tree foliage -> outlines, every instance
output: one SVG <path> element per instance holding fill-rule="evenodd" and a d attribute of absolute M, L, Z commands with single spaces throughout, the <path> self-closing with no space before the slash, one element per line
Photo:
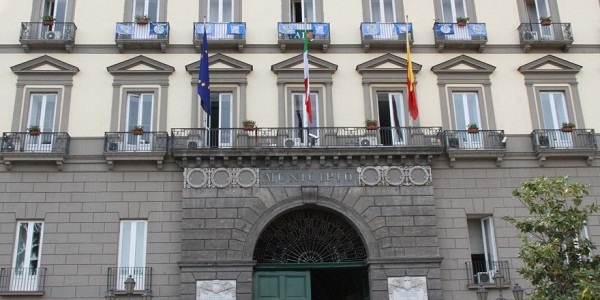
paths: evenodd
<path fill-rule="evenodd" d="M 550 299 L 554 300 L 565 299 L 600 299 L 600 256 L 591 253 L 597 247 L 582 234 L 586 226 L 588 216 L 596 212 L 599 208 L 594 204 L 582 206 L 583 198 L 588 195 L 588 186 L 581 183 L 570 183 L 568 177 L 549 178 L 542 176 L 524 182 L 520 188 L 513 191 L 513 196 L 519 198 L 523 204 L 529 211 L 530 217 L 516 219 L 515 217 L 507 216 L 502 219 L 511 223 L 519 230 L 522 244 L 518 253 L 525 265 L 517 271 L 534 286 L 530 299 Z"/>

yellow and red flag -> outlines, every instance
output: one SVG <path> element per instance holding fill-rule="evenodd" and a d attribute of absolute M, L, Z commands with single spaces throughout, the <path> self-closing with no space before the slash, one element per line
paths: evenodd
<path fill-rule="evenodd" d="M 406 40 L 407 62 L 407 76 L 408 98 L 408 105 L 409 113 L 413 120 L 416 120 L 418 116 L 418 108 L 416 96 L 416 93 L 414 89 L 414 76 L 412 67 L 412 63 L 410 54 L 409 31 L 407 29 L 406 34 Z M 406 27 L 408 28 L 408 23 Z"/>

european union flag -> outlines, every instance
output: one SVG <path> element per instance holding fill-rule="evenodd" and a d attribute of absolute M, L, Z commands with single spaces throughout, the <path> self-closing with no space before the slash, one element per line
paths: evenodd
<path fill-rule="evenodd" d="M 209 74 L 208 57 L 208 47 L 207 42 L 206 27 L 204 27 L 203 42 L 202 41 L 199 69 L 198 93 L 200 97 L 201 106 L 206 113 L 210 116 L 211 112 L 210 86 Z"/>

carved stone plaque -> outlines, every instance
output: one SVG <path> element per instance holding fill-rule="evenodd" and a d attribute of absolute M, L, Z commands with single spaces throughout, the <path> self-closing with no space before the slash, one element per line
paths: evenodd
<path fill-rule="evenodd" d="M 426 277 L 422 276 L 415 276 L 413 277 L 407 276 L 403 277 L 392 277 L 388 278 L 388 282 L 389 300 L 428 300 Z"/>
<path fill-rule="evenodd" d="M 196 292 L 196 300 L 236 300 L 236 280 L 209 280 L 207 281 L 197 281 Z"/>

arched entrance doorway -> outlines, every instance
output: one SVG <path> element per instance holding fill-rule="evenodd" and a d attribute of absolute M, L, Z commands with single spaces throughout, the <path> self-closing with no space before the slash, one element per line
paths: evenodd
<path fill-rule="evenodd" d="M 254 252 L 253 259 L 257 261 L 253 290 L 254 300 L 294 299 L 303 300 L 358 300 L 369 299 L 369 289 L 367 268 L 365 260 L 367 256 L 362 240 L 355 229 L 337 214 L 316 208 L 293 210 L 280 216 L 267 226 L 258 239 Z"/>

